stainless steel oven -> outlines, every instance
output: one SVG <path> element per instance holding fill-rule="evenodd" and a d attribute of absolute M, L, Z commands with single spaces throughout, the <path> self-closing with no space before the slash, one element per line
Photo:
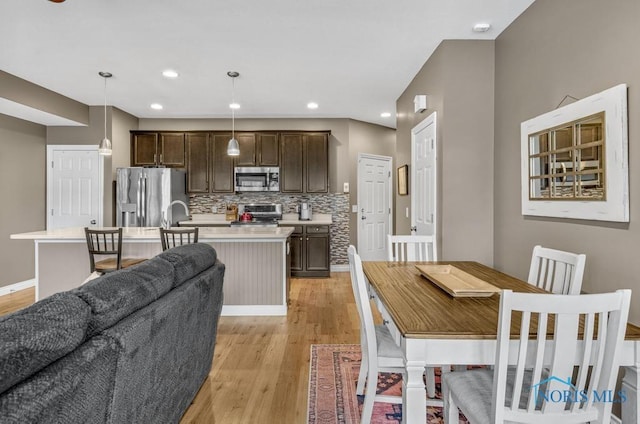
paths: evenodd
<path fill-rule="evenodd" d="M 279 167 L 235 167 L 235 192 L 280 192 L 279 179 Z"/>

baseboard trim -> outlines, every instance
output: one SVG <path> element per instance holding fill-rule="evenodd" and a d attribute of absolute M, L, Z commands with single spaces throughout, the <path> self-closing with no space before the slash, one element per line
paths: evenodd
<path fill-rule="evenodd" d="M 347 264 L 340 264 L 338 265 L 331 265 L 330 267 L 330 271 L 333 272 L 348 272 L 349 270 L 349 265 Z"/>
<path fill-rule="evenodd" d="M 287 316 L 287 307 L 283 305 L 223 305 L 221 315 L 224 316 Z"/>
<path fill-rule="evenodd" d="M 36 281 L 35 279 L 27 280 L 6 286 L 0 288 L 0 296 L 12 293 L 29 288 L 35 286 Z"/>

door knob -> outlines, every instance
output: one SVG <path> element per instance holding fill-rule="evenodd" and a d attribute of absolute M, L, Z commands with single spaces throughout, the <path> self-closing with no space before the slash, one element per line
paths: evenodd
<path fill-rule="evenodd" d="M 92 225 L 96 225 L 96 220 L 91 220 L 90 223 Z"/>
<path fill-rule="evenodd" d="M 362 216 L 361 219 L 362 220 L 366 220 L 367 219 L 366 216 Z"/>

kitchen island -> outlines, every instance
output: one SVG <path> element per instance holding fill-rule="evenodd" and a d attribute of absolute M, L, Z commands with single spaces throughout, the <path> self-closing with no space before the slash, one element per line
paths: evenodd
<path fill-rule="evenodd" d="M 288 238 L 294 229 L 285 227 L 269 228 L 249 228 L 207 227 L 199 229 L 199 242 L 210 244 L 216 249 L 219 259 L 225 264 L 224 295 L 223 315 L 286 315 L 287 309 L 289 277 L 289 247 Z M 35 240 L 35 263 L 36 301 L 54 294 L 80 286 L 90 273 L 88 251 L 83 227 L 24 233 L 11 235 L 11 239 L 22 240 Z M 162 251 L 158 228 L 124 227 L 123 232 L 123 257 L 151 258 Z"/>

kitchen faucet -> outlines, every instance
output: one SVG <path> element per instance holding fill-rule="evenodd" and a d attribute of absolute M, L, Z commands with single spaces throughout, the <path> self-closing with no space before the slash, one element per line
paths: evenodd
<path fill-rule="evenodd" d="M 172 206 L 175 204 L 181 204 L 184 208 L 187 216 L 189 216 L 189 211 L 188 207 L 186 203 L 180 200 L 174 200 L 169 204 L 167 208 L 166 213 L 163 212 L 164 217 L 163 217 L 162 221 L 164 229 L 169 229 L 171 228 L 172 218 Z"/>

